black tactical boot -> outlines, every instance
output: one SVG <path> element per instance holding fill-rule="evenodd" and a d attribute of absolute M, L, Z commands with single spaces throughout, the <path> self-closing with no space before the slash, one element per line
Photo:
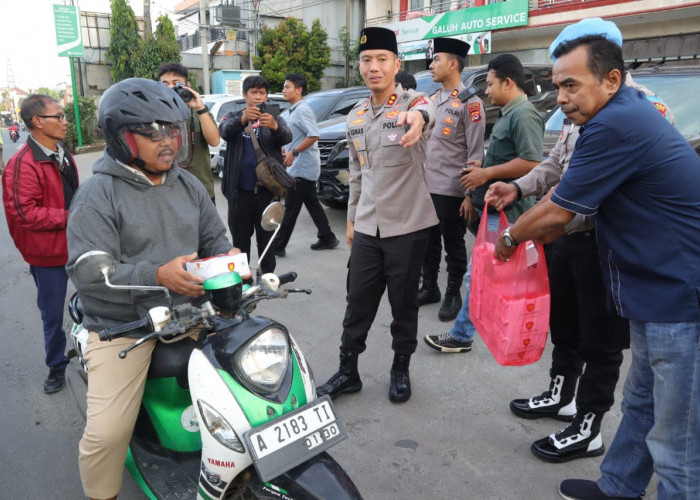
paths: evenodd
<path fill-rule="evenodd" d="M 516 399 L 510 402 L 510 410 L 519 417 L 529 419 L 535 419 L 547 417 L 570 422 L 576 413 L 575 392 L 577 377 L 571 376 L 553 375 L 550 384 L 549 390 L 544 392 L 540 396 L 535 396 L 529 399 Z"/>
<path fill-rule="evenodd" d="M 418 306 L 421 306 L 425 304 L 436 303 L 441 300 L 441 293 L 438 287 L 436 274 L 430 273 L 426 273 L 424 268 L 422 275 L 422 285 L 418 292 L 417 299 Z"/>
<path fill-rule="evenodd" d="M 531 448 L 533 454 L 544 461 L 559 463 L 567 462 L 575 459 L 602 455 L 605 450 L 600 431 L 601 422 L 603 414 L 597 414 L 593 412 L 583 413 L 579 412 L 570 425 L 557 433 L 534 442 Z"/>
<path fill-rule="evenodd" d="M 318 397 L 328 394 L 333 399 L 343 393 L 350 393 L 360 391 L 362 386 L 357 367 L 358 359 L 358 353 L 340 350 L 340 358 L 339 371 L 332 376 L 326 383 L 316 389 Z"/>
<path fill-rule="evenodd" d="M 411 392 L 409 372 L 410 355 L 404 355 L 395 353 L 390 375 L 390 384 L 389 399 L 393 402 L 400 403 L 408 401 L 411 396 Z"/>
<path fill-rule="evenodd" d="M 451 276 L 448 279 L 448 283 L 443 302 L 438 314 L 439 320 L 445 322 L 454 320 L 457 316 L 462 306 L 462 299 L 460 289 L 462 280 Z"/>

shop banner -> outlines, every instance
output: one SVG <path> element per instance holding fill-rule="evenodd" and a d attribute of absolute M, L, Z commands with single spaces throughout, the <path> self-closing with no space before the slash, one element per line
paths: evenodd
<path fill-rule="evenodd" d="M 396 34 L 398 43 L 471 33 L 495 30 L 527 25 L 528 21 L 529 0 L 509 0 L 498 3 L 426 16 L 406 21 L 384 25 L 383 27 L 394 30 Z"/>
<path fill-rule="evenodd" d="M 411 42 L 398 43 L 399 56 L 402 61 L 408 61 L 426 59 L 432 59 L 433 55 L 433 39 L 419 40 Z M 478 32 L 448 37 L 464 41 L 470 45 L 468 55 L 486 54 L 491 53 L 491 31 L 487 32 Z"/>

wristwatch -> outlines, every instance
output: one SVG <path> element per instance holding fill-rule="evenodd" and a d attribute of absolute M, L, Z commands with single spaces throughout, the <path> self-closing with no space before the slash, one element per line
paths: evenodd
<path fill-rule="evenodd" d="M 208 113 L 209 111 L 208 107 L 206 106 L 203 107 L 203 108 L 196 111 L 196 112 L 198 115 L 202 115 Z"/>
<path fill-rule="evenodd" d="M 292 153 L 294 157 L 298 157 L 300 153 L 296 150 L 296 148 L 294 148 L 293 150 L 292 148 Z"/>
<path fill-rule="evenodd" d="M 505 229 L 501 235 L 503 239 L 506 246 L 511 248 L 516 247 L 520 244 L 511 236 L 510 231 L 510 227 Z"/>

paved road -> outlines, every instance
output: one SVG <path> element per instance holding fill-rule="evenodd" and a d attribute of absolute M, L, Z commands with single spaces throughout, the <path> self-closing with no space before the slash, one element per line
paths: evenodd
<path fill-rule="evenodd" d="M 391 318 L 386 298 L 381 306 L 369 338 L 367 352 L 361 356 L 359 366 L 364 385 L 362 392 L 337 399 L 336 406 L 348 429 L 349 439 L 334 448 L 331 453 L 344 466 L 367 500 L 419 499 L 556 499 L 558 482 L 569 477 L 596 478 L 600 459 L 590 459 L 559 465 L 545 464 L 532 456 L 529 449 L 531 442 L 563 427 L 561 422 L 520 420 L 509 413 L 508 401 L 542 392 L 548 383 L 550 349 L 537 364 L 519 368 L 498 366 L 480 338 L 476 338 L 472 353 L 443 355 L 431 350 L 420 341 L 411 366 L 413 398 L 402 406 L 389 403 L 387 396 L 391 358 L 389 327 Z M 0 351 L 0 485 L 0 499 L 82 499 L 77 464 L 77 446 L 84 425 L 67 390 L 50 396 L 42 393 L 42 384 L 48 370 L 43 366 L 41 323 L 35 304 L 35 290 L 27 268 L 13 246 L 3 217 L 0 223 L 0 259 L 4 270 L 0 284 L 0 316 L 2 347 Z M 315 240 L 315 226 L 303 210 L 284 259 L 279 259 L 278 271 L 298 271 L 297 285 L 314 289 L 312 296 L 300 295 L 259 305 L 258 312 L 284 321 L 312 364 L 318 384 L 323 383 L 337 368 L 339 339 L 345 302 L 345 280 L 348 251 L 344 245 L 330 251 L 312 252 L 307 246 Z M 451 325 L 437 321 L 438 304 L 422 307 L 419 321 L 420 335 L 445 332 Z M 609 443 L 620 419 L 618 390 L 616 406 L 603 423 L 604 442 Z M 344 211 L 326 210 L 337 236 L 344 236 Z M 99 153 L 78 156 L 81 178 L 86 179 Z M 127 476 L 120 498 L 140 500 L 144 497 Z M 217 206 L 225 221 L 225 204 L 219 190 Z M 656 497 L 652 487 L 647 498 Z"/>

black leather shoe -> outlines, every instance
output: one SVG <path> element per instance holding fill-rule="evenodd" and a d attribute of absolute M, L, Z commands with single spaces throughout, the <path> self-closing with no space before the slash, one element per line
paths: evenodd
<path fill-rule="evenodd" d="M 389 398 L 391 402 L 400 403 L 407 402 L 410 398 L 412 393 L 411 390 L 410 380 L 408 371 L 398 371 L 392 370 L 390 373 L 390 385 Z"/>
<path fill-rule="evenodd" d="M 310 245 L 311 250 L 317 250 L 332 249 L 338 246 L 339 241 L 334 235 L 330 238 L 324 239 L 320 239 L 316 242 Z"/>
<path fill-rule="evenodd" d="M 317 388 L 317 395 L 319 396 L 329 395 L 331 399 L 335 399 L 339 395 L 343 393 L 351 393 L 360 391 L 363 386 L 358 374 L 347 374 L 340 371 L 334 374 L 325 384 Z"/>
<path fill-rule="evenodd" d="M 455 320 L 462 306 L 462 300 L 461 295 L 458 290 L 457 295 L 446 292 L 444 300 L 438 314 L 438 319 L 443 322 Z"/>
<path fill-rule="evenodd" d="M 627 497 L 609 496 L 600 489 L 595 481 L 579 479 L 568 479 L 560 483 L 559 492 L 562 498 L 566 500 L 610 500 L 614 499 L 619 500 L 641 500 L 642 496 L 632 497 Z"/>
<path fill-rule="evenodd" d="M 417 296 L 417 300 L 418 306 L 422 306 L 422 305 L 440 302 L 441 298 L 441 293 L 437 285 L 433 286 L 427 286 L 424 284 L 419 290 Z"/>
<path fill-rule="evenodd" d="M 50 368 L 49 374 L 47 378 L 44 383 L 44 392 L 48 394 L 54 393 L 62 390 L 65 385 L 65 369 L 54 368 Z"/>
<path fill-rule="evenodd" d="M 410 355 L 401 354 L 395 353 L 390 375 L 390 385 L 389 398 L 391 402 L 401 403 L 409 400 L 411 396 L 411 390 L 409 374 Z"/>
<path fill-rule="evenodd" d="M 343 393 L 350 393 L 359 391 L 362 387 L 362 383 L 360 379 L 358 369 L 358 354 L 353 352 L 345 351 L 341 350 L 339 357 L 339 370 L 324 384 L 317 388 L 317 396 L 329 395 L 333 399 Z"/>

